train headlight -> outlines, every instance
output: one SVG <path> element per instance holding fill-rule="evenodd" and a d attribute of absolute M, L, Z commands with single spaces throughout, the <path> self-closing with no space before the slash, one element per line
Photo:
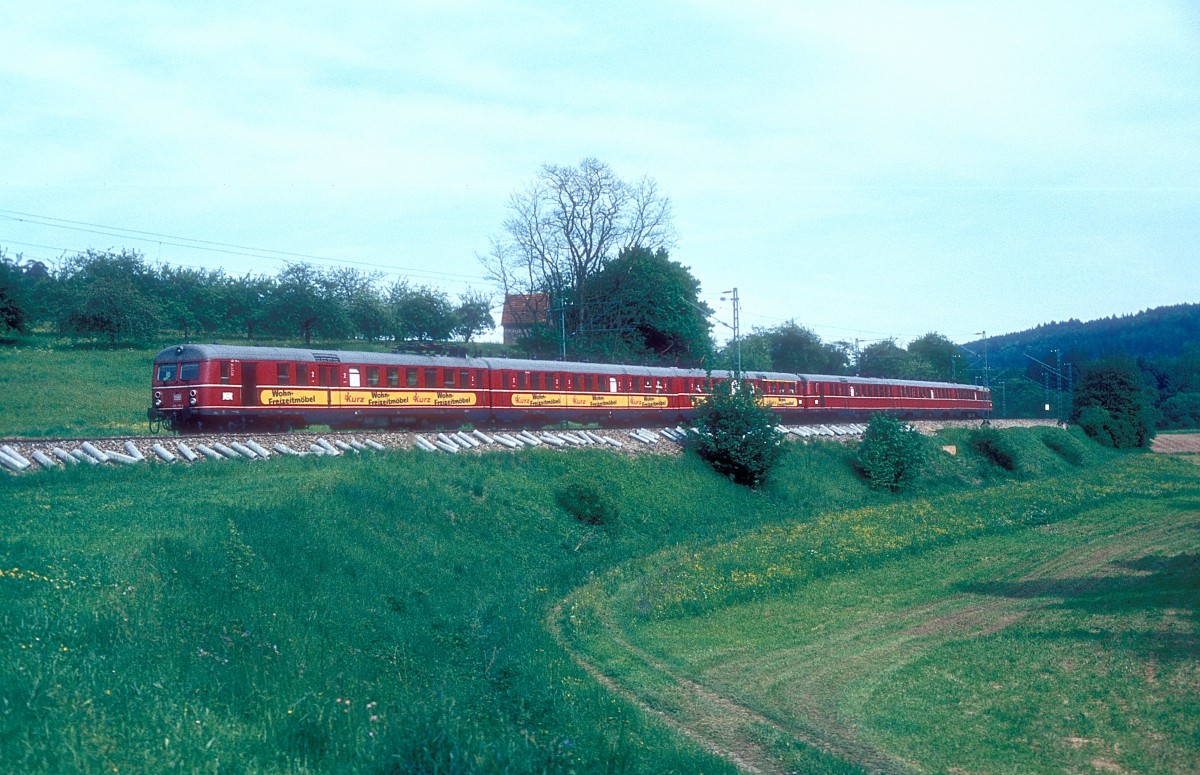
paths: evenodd
<path fill-rule="evenodd" d="M 189 398 L 189 405 L 194 407 L 197 403 L 197 397 L 193 396 Z"/>
<path fill-rule="evenodd" d="M 161 406 L 162 405 L 162 401 L 161 397 L 156 396 L 154 399 L 153 404 L 156 408 Z"/>

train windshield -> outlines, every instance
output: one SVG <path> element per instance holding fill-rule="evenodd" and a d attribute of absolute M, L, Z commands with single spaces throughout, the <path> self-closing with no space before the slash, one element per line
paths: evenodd
<path fill-rule="evenodd" d="M 158 382 L 168 382 L 174 380 L 176 368 L 177 364 L 170 363 L 172 364 L 162 364 L 158 365 L 157 378 Z"/>
<path fill-rule="evenodd" d="M 180 365 L 180 380 L 188 381 L 197 379 L 199 376 L 199 363 L 194 362 L 190 363 L 184 363 Z"/>

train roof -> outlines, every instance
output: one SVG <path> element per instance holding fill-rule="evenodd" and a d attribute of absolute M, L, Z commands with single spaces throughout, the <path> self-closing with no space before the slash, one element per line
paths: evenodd
<path fill-rule="evenodd" d="M 430 366 L 487 368 L 486 362 L 481 359 L 444 356 L 428 356 L 403 353 L 392 353 L 276 347 L 208 344 L 184 344 L 165 348 L 155 355 L 154 362 L 167 361 L 224 359 L 245 361 L 262 360 L 296 361 L 319 363 L 349 363 L 402 366 Z"/>
<path fill-rule="evenodd" d="M 841 382 L 859 384 L 880 384 L 940 388 L 968 388 L 976 390 L 989 390 L 982 386 L 965 383 L 954 383 L 938 381 L 909 380 L 901 379 L 864 377 L 848 375 L 833 375 L 803 374 L 798 376 L 803 380 L 825 382 Z"/>

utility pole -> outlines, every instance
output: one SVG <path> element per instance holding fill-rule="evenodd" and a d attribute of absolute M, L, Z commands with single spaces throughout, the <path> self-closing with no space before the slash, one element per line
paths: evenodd
<path fill-rule="evenodd" d="M 983 338 L 984 378 L 984 387 L 990 389 L 988 362 L 988 341 L 986 331 L 980 331 L 977 335 Z"/>
<path fill-rule="evenodd" d="M 1062 358 L 1062 353 L 1060 349 L 1055 349 L 1056 361 L 1056 367 L 1055 371 L 1057 392 L 1058 396 L 1058 404 L 1057 419 L 1061 422 L 1065 419 L 1063 415 L 1063 399 Z"/>
<path fill-rule="evenodd" d="M 722 301 L 731 300 L 733 308 L 733 334 L 736 351 L 736 367 L 735 376 L 740 377 L 742 370 L 741 345 L 740 340 L 739 315 L 740 317 L 738 290 L 735 286 L 732 290 L 722 292 L 731 295 L 730 300 L 724 296 L 720 297 Z"/>

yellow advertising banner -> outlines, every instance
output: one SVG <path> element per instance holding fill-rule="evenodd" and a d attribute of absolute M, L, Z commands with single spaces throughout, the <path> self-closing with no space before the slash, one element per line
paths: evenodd
<path fill-rule="evenodd" d="M 260 391 L 259 400 L 260 405 L 267 406 L 292 405 L 327 406 L 329 402 L 329 391 L 323 390 L 264 389 Z"/>
<path fill-rule="evenodd" d="M 570 406 L 576 408 L 623 408 L 628 406 L 628 397 L 624 396 L 609 394 L 570 394 L 568 397 Z"/>
<path fill-rule="evenodd" d="M 802 406 L 802 402 L 800 397 L 790 396 L 760 396 L 757 402 L 759 405 L 771 408 L 798 408 Z M 695 395 L 690 397 L 693 407 L 699 406 L 708 400 L 708 395 Z"/>
<path fill-rule="evenodd" d="M 665 408 L 669 406 L 669 397 L 665 395 L 576 394 L 542 393 L 513 393 L 512 398 L 512 406 L 537 408 L 542 407 L 561 407 L 585 409 L 658 408 Z"/>
<path fill-rule="evenodd" d="M 465 391 L 404 391 L 373 390 L 369 391 L 347 391 L 340 394 L 340 406 L 380 407 L 407 406 L 424 407 L 474 406 L 478 403 L 476 393 Z"/>
<path fill-rule="evenodd" d="M 260 392 L 260 404 L 267 406 L 324 406 L 375 407 L 409 406 L 420 407 L 474 406 L 478 403 L 476 393 L 465 391 L 395 391 L 381 390 L 337 391 L 297 389 L 265 389 Z"/>
<path fill-rule="evenodd" d="M 547 393 L 514 393 L 511 398 L 513 406 L 537 408 L 542 407 L 560 407 L 565 405 L 565 397 L 563 394 Z"/>

